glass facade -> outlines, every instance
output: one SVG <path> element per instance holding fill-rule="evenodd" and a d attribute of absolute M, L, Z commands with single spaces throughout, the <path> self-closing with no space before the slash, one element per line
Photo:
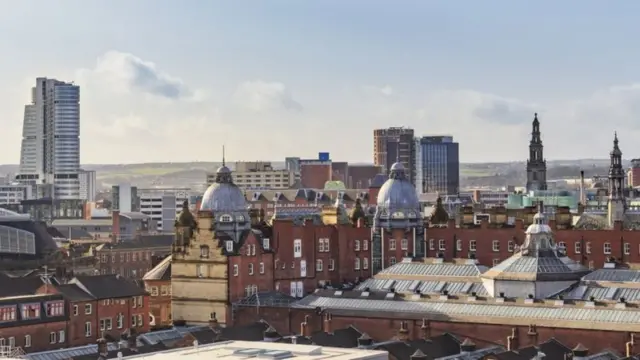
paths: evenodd
<path fill-rule="evenodd" d="M 459 155 L 459 144 L 453 141 L 453 137 L 449 136 L 425 136 L 416 141 L 417 154 L 416 159 L 416 170 L 417 168 L 416 186 L 418 192 L 425 193 L 439 192 L 444 195 L 458 193 L 460 184 L 459 175 L 460 170 Z"/>

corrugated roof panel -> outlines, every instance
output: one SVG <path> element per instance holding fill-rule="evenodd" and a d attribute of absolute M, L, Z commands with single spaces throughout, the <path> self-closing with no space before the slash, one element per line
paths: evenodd
<path fill-rule="evenodd" d="M 631 324 L 640 323 L 640 312 L 629 311 L 618 309 L 603 309 L 556 307 L 538 307 L 505 305 L 439 302 L 421 302 L 351 299 L 318 297 L 311 295 L 301 300 L 293 306 L 297 307 L 314 308 L 319 306 L 331 309 L 358 310 L 380 311 L 409 312 L 421 313 L 421 312 L 441 314 L 470 316 L 505 317 L 514 317 L 549 320 L 581 320 L 597 322 Z"/>

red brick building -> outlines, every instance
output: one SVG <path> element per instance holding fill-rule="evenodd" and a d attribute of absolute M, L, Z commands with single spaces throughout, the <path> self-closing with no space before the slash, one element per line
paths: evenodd
<path fill-rule="evenodd" d="M 132 329 L 139 333 L 149 332 L 149 303 L 147 293 L 136 283 L 116 275 L 78 276 L 63 284 L 54 278 L 37 276 L 21 278 L 10 278 L 0 274 L 0 294 L 5 297 L 0 297 L 0 346 L 18 347 L 27 352 L 43 351 L 63 347 L 93 344 L 96 338 L 103 336 L 108 340 L 117 341 L 125 331 Z"/>
<path fill-rule="evenodd" d="M 49 350 L 69 346 L 68 329 L 69 313 L 63 296 L 54 294 L 44 294 L 42 295 L 28 295 L 0 298 L 0 347 L 19 348 L 26 352 L 33 352 Z"/>
<path fill-rule="evenodd" d="M 149 296 L 149 306 L 152 319 L 150 326 L 153 328 L 162 328 L 172 325 L 171 308 L 171 257 L 167 256 L 143 277 L 145 288 Z"/>
<path fill-rule="evenodd" d="M 330 159 L 325 161 L 316 159 L 317 160 L 300 160 L 300 169 L 301 187 L 312 189 L 324 189 L 325 183 L 333 179 L 332 163 Z"/>
<path fill-rule="evenodd" d="M 526 226 L 521 219 L 516 219 L 514 226 L 495 227 L 486 221 L 477 226 L 473 225 L 456 228 L 454 220 L 450 220 L 447 226 L 429 227 L 426 232 L 427 250 L 427 257 L 442 257 L 446 260 L 475 257 L 481 265 L 491 266 L 511 256 L 516 246 L 521 245 L 525 235 Z M 567 256 L 590 268 L 602 268 L 607 259 L 612 258 L 621 263 L 640 263 L 640 232 L 627 230 L 623 230 L 620 223 L 615 229 L 592 230 L 560 228 L 553 219 L 548 225 L 553 229 L 555 239 L 559 246 L 565 249 Z"/>

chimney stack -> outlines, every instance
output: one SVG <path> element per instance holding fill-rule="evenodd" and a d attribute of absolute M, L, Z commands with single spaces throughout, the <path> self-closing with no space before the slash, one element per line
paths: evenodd
<path fill-rule="evenodd" d="M 332 316 L 330 313 L 326 313 L 325 315 L 324 324 L 324 332 L 328 334 L 332 334 Z"/>
<path fill-rule="evenodd" d="M 582 205 L 586 205 L 586 201 L 585 184 L 584 172 L 582 169 L 580 172 L 580 202 Z"/>
<path fill-rule="evenodd" d="M 219 325 L 217 318 L 217 316 L 216 312 L 212 312 L 210 315 L 209 326 L 212 328 L 217 328 Z"/>
<path fill-rule="evenodd" d="M 97 340 L 97 344 L 98 348 L 97 348 L 99 356 L 100 355 L 106 356 L 108 353 L 107 341 L 103 338 L 102 337 Z"/>

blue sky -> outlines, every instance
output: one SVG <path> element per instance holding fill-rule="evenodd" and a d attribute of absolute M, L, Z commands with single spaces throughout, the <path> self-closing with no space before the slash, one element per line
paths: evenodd
<path fill-rule="evenodd" d="M 452 134 L 460 143 L 462 162 L 523 160 L 527 155 L 527 145 L 533 112 L 540 112 L 547 159 L 607 157 L 615 129 L 619 132 L 625 158 L 636 157 L 640 147 L 633 139 L 640 135 L 640 48 L 632 44 L 640 31 L 640 1 L 497 1 L 407 1 L 313 1 L 283 0 L 257 1 L 159 0 L 61 1 L 57 2 L 0 0 L 0 126 L 6 134 L 0 147 L 0 163 L 18 162 L 23 105 L 29 101 L 29 90 L 37 76 L 55 77 L 82 85 L 82 163 L 117 163 L 163 161 L 219 160 L 223 142 L 231 160 L 279 159 L 288 156 L 313 157 L 318 151 L 330 151 L 335 160 L 372 161 L 372 130 L 377 127 L 412 126 L 418 134 Z"/>

